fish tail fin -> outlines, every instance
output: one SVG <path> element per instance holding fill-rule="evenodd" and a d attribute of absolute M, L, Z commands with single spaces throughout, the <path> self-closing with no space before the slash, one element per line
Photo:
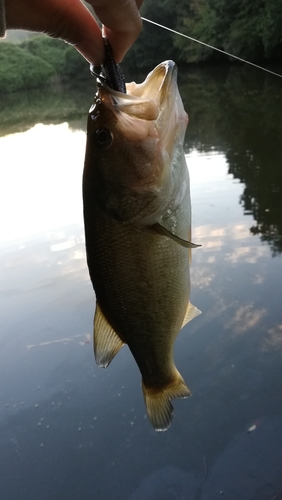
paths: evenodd
<path fill-rule="evenodd" d="M 175 372 L 173 380 L 166 386 L 158 389 L 144 386 L 146 385 L 142 381 L 142 387 L 148 416 L 152 424 L 156 431 L 166 431 L 171 424 L 174 414 L 174 410 L 170 400 L 174 398 L 186 398 L 191 395 L 191 391 L 185 383 L 181 375 L 175 368 Z"/>

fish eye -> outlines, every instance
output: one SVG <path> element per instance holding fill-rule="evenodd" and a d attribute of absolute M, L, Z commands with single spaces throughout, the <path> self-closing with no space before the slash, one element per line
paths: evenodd
<path fill-rule="evenodd" d="M 110 146 L 113 140 L 113 136 L 111 132 L 108 128 L 104 127 L 106 128 L 98 128 L 95 133 L 95 138 L 96 146 L 101 149 L 104 149 Z"/>

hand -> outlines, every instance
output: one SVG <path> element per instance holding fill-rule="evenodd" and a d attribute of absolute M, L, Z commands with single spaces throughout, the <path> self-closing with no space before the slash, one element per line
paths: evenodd
<path fill-rule="evenodd" d="M 90 62 L 97 66 L 101 65 L 104 59 L 104 45 L 102 39 L 100 27 L 90 12 L 80 0 L 6 0 L 5 8 L 6 14 L 6 24 L 8 29 L 21 29 L 45 33 L 56 38 L 60 38 L 71 44 Z M 105 25 L 105 35 L 111 44 L 116 62 L 120 62 L 141 31 L 142 24 L 138 9 L 142 6 L 143 0 L 88 0 L 99 19 Z"/>

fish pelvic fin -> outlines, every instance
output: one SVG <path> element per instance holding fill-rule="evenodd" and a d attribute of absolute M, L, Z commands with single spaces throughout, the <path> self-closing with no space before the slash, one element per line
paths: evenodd
<path fill-rule="evenodd" d="M 182 325 L 181 329 L 182 328 L 189 322 L 191 321 L 196 317 L 201 314 L 201 312 L 197 307 L 193 305 L 189 302 L 187 308 L 184 319 Z"/>
<path fill-rule="evenodd" d="M 117 334 L 106 319 L 100 308 L 99 304 L 97 302 L 95 311 L 94 322 L 94 349 L 95 359 L 98 366 L 106 368 L 124 344 L 124 343 Z"/>
<path fill-rule="evenodd" d="M 189 249 L 194 248 L 200 247 L 201 246 L 185 240 L 176 235 L 170 231 L 160 224 L 157 223 L 152 225 L 151 224 L 151 228 L 155 230 L 159 235 L 165 236 L 169 238 L 179 245 Z"/>
<path fill-rule="evenodd" d="M 170 399 L 177 398 L 188 398 L 192 393 L 175 367 L 175 375 L 173 381 L 168 385 L 159 389 L 146 387 L 143 381 L 142 384 L 142 388 L 148 416 L 152 425 L 156 431 L 164 431 L 168 429 L 171 424 L 174 414 L 174 410 Z"/>

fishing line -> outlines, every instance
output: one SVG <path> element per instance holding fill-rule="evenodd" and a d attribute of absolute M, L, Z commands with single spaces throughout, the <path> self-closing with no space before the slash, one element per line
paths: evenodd
<path fill-rule="evenodd" d="M 186 38 L 190 40 L 198 43 L 209 48 L 217 51 L 242 62 L 250 65 L 264 71 L 276 76 L 282 78 L 282 75 L 265 68 L 258 65 L 249 61 L 229 53 L 225 51 L 213 46 L 182 33 L 153 21 L 148 19 L 144 17 L 141 17 L 142 19 L 143 20 L 159 27 L 167 30 L 173 33 Z"/>

